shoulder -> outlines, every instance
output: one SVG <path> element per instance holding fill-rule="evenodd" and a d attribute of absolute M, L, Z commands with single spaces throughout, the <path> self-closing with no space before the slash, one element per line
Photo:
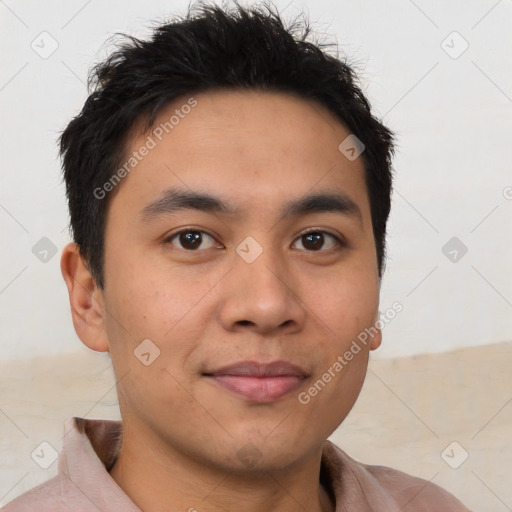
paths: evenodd
<path fill-rule="evenodd" d="M 57 476 L 35 487 L 19 496 L 0 509 L 1 512 L 32 512 L 36 510 L 39 512 L 67 512 L 72 510 L 64 501 L 62 495 L 60 481 L 58 476 Z"/>
<path fill-rule="evenodd" d="M 362 465 L 365 471 L 372 475 L 387 492 L 391 493 L 397 502 L 401 504 L 403 512 L 431 512 L 442 510 L 446 512 L 471 512 L 455 496 L 438 485 L 432 482 L 402 472 L 392 468 L 381 466 Z"/>
<path fill-rule="evenodd" d="M 385 503 L 389 504 L 389 510 L 399 510 L 403 512 L 452 512 L 472 512 L 456 498 L 446 490 L 430 481 L 425 480 L 386 466 L 370 465 L 356 461 L 333 443 L 328 442 L 330 446 L 326 447 L 326 452 L 330 454 L 331 460 L 335 461 L 343 468 L 338 475 L 352 483 L 366 499 L 369 505 L 374 505 L 376 510 L 380 510 L 379 504 Z"/>

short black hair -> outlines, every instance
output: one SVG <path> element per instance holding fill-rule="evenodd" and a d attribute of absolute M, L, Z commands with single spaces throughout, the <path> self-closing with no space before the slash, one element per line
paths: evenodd
<path fill-rule="evenodd" d="M 73 239 L 98 286 L 104 288 L 104 240 L 109 196 L 104 199 L 93 192 L 111 180 L 123 161 L 131 130 L 140 119 L 145 120 L 145 128 L 149 130 L 160 112 L 176 98 L 214 89 L 233 89 L 288 92 L 317 102 L 333 113 L 364 145 L 363 159 L 380 277 L 384 267 L 386 226 L 390 208 L 392 181 L 391 158 L 394 152 L 393 133 L 372 114 L 370 104 L 357 83 L 357 75 L 345 60 L 325 50 L 334 44 L 316 43 L 311 40 L 312 31 L 308 21 L 303 18 L 286 26 L 276 8 L 266 3 L 243 8 L 236 1 L 231 8 L 200 2 L 189 6 L 185 16 L 157 26 L 148 41 L 121 34 L 122 40 L 110 56 L 91 70 L 88 80 L 89 95 L 80 113 L 69 122 L 59 139 Z"/>

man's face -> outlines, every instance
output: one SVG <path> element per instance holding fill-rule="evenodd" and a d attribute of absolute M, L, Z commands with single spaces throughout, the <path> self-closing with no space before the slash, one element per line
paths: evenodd
<path fill-rule="evenodd" d="M 283 468 L 313 453 L 346 417 L 359 394 L 366 372 L 369 350 L 380 344 L 380 333 L 337 372 L 332 368 L 360 333 L 374 324 L 378 311 L 379 278 L 362 157 L 350 161 L 337 148 L 350 132 L 323 107 L 293 96 L 276 93 L 215 91 L 194 95 L 197 103 L 161 141 L 153 135 L 156 144 L 119 185 L 109 207 L 105 237 L 105 287 L 101 296 L 105 311 L 104 334 L 113 361 L 125 429 L 148 445 L 173 455 L 180 454 L 229 470 L 245 468 L 250 457 L 264 469 Z M 186 194 L 207 194 L 225 202 L 234 212 L 204 207 L 214 202 L 197 201 L 185 208 L 171 199 L 171 188 Z M 334 208 L 321 201 L 312 201 L 309 208 L 296 208 L 283 216 L 286 207 L 308 195 L 337 194 L 344 200 Z M 174 102 L 157 119 L 154 129 L 170 118 L 187 100 Z M 132 139 L 129 154 L 148 144 L 146 133 Z M 265 371 L 265 364 L 274 363 L 272 377 L 254 376 L 251 371 Z M 331 380 L 308 392 L 331 367 Z"/>

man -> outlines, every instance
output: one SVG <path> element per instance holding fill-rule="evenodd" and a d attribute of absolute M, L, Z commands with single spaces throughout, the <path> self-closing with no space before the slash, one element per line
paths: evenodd
<path fill-rule="evenodd" d="M 209 511 L 243 510 L 249 512 L 415 511 L 456 512 L 467 510 L 459 501 L 436 485 L 389 468 L 360 464 L 326 440 L 352 409 L 364 382 L 369 353 L 381 344 L 378 314 L 380 280 L 384 267 L 386 222 L 390 210 L 392 133 L 375 118 L 348 65 L 320 50 L 298 26 L 286 29 L 273 9 L 223 9 L 205 4 L 182 20 L 158 27 L 148 42 L 132 38 L 93 71 L 94 87 L 80 114 L 69 123 L 60 140 L 74 242 L 64 248 L 61 263 L 77 334 L 89 349 L 111 353 L 123 423 L 71 417 L 67 422 L 58 476 L 8 503 L 4 511 Z"/>

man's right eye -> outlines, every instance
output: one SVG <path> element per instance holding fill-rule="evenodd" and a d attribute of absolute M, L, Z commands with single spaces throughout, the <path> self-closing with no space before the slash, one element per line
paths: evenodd
<path fill-rule="evenodd" d="M 205 242 L 210 241 L 210 245 L 206 247 L 202 247 L 202 249 L 208 249 L 213 247 L 212 243 L 215 239 L 207 233 L 203 231 L 190 229 L 186 229 L 173 234 L 166 239 L 163 243 L 170 243 L 180 249 L 188 251 L 197 251 Z M 182 246 L 176 246 L 173 241 L 175 241 Z"/>

